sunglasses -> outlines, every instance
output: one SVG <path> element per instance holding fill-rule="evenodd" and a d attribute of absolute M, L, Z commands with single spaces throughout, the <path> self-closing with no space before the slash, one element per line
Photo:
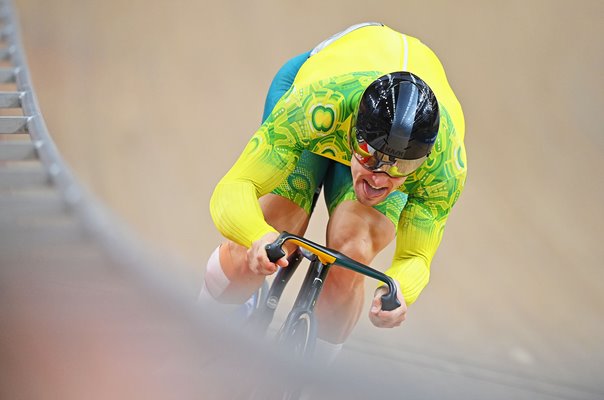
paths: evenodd
<path fill-rule="evenodd" d="M 419 159 L 411 160 L 399 159 L 381 152 L 373 148 L 358 134 L 356 129 L 353 129 L 350 135 L 350 145 L 353 155 L 362 166 L 366 169 L 375 172 L 383 172 L 394 178 L 400 178 L 408 176 L 417 170 L 423 163 L 427 159 L 427 155 Z"/>

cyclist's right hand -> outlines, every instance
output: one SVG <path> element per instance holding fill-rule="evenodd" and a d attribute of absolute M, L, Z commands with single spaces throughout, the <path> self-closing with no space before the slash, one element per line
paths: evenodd
<path fill-rule="evenodd" d="M 261 237 L 259 240 L 252 243 L 251 247 L 247 251 L 247 257 L 248 265 L 252 272 L 262 275 L 270 275 L 277 271 L 277 267 L 286 267 L 288 264 L 287 255 L 281 258 L 275 263 L 269 261 L 266 251 L 265 246 L 275 241 L 279 235 L 279 233 L 271 232 Z"/>

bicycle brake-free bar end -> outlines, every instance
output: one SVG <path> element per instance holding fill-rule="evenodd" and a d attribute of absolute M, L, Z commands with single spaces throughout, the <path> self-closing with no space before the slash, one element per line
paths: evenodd
<path fill-rule="evenodd" d="M 395 283 L 390 278 L 388 284 L 389 292 L 381 296 L 382 306 L 382 310 L 387 311 L 391 311 L 401 306 L 401 304 L 397 297 L 397 287 Z"/>
<path fill-rule="evenodd" d="M 265 246 L 266 251 L 269 259 L 272 263 L 274 263 L 286 255 L 285 251 L 282 248 L 283 242 L 284 242 L 283 238 L 288 232 L 283 232 L 274 242 Z"/>
<path fill-rule="evenodd" d="M 391 298 L 387 296 L 389 295 L 383 295 L 381 299 L 382 301 L 382 310 L 387 311 L 391 311 L 401 306 L 401 304 L 397 298 Z"/>

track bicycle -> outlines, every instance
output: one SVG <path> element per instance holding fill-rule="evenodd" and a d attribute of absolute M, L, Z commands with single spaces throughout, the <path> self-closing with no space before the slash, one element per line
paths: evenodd
<path fill-rule="evenodd" d="M 397 308 L 401 305 L 397 298 L 397 287 L 392 279 L 383 273 L 356 261 L 339 252 L 320 245 L 302 237 L 283 231 L 273 243 L 266 246 L 267 255 L 271 262 L 275 262 L 286 254 L 282 248 L 287 241 L 297 245 L 297 250 L 288 257 L 289 266 L 279 268 L 271 285 L 266 284 L 256 293 L 253 311 L 248 320 L 248 324 L 257 332 L 265 334 L 272 320 L 282 294 L 287 284 L 304 258 L 310 259 L 310 264 L 293 306 L 276 336 L 277 342 L 298 359 L 309 360 L 312 356 L 316 342 L 317 324 L 314 314 L 314 309 L 331 266 L 343 267 L 385 283 L 390 291 L 382 296 L 382 309 L 389 311 Z"/>

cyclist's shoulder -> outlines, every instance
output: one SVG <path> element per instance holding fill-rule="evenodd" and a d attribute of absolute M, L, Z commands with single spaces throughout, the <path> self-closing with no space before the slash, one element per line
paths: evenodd
<path fill-rule="evenodd" d="M 261 137 L 258 147 L 264 144 L 271 145 L 275 149 L 295 149 L 299 151 L 307 150 L 318 155 L 345 164 L 350 161 L 350 153 L 347 140 L 354 107 L 351 106 L 351 99 L 362 92 L 352 77 L 336 77 L 329 82 L 303 87 L 294 87 L 279 100 L 264 123 L 257 132 L 255 136 Z"/>
<path fill-rule="evenodd" d="M 402 188 L 411 198 L 434 199 L 442 196 L 449 197 L 454 193 L 461 192 L 464 186 L 467 173 L 467 163 L 466 152 L 463 140 L 463 132 L 460 132 L 446 108 L 441 107 L 441 116 L 439 132 L 436 142 L 429 157 L 423 165 L 405 181 Z"/>

